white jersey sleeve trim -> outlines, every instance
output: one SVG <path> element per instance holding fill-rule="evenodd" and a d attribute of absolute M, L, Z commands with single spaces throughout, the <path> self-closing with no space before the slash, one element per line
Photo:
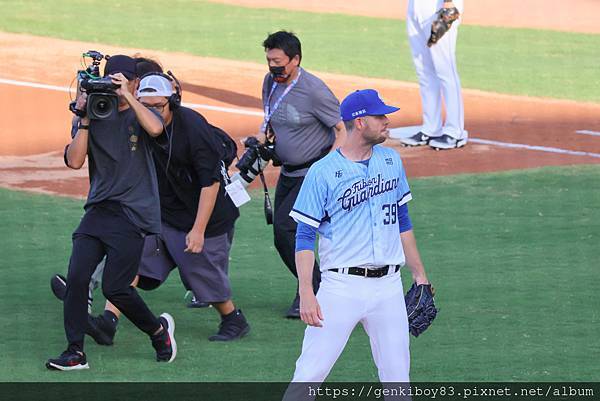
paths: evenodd
<path fill-rule="evenodd" d="M 398 206 L 402 206 L 402 205 L 407 203 L 408 201 L 412 200 L 412 196 L 410 191 L 406 193 L 405 193 L 398 202 Z"/>
<path fill-rule="evenodd" d="M 308 215 L 298 211 L 294 209 L 292 209 L 292 210 L 289 214 L 289 216 L 293 218 L 296 222 L 302 222 L 311 226 L 318 229 L 321 223 L 321 220 L 316 219 L 311 216 Z"/>

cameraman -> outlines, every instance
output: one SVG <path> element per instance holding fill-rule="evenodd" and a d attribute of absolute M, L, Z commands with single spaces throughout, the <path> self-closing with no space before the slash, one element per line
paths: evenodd
<path fill-rule="evenodd" d="M 233 237 L 235 220 L 239 217 L 239 211 L 224 190 L 225 179 L 222 167 L 222 145 L 205 118 L 193 110 L 180 105 L 180 90 L 171 77 L 153 70 L 141 79 L 137 95 L 141 103 L 161 114 L 165 124 L 163 133 L 151 141 L 158 180 L 162 223 L 160 235 L 147 236 L 135 286 L 147 290 L 156 289 L 165 281 L 172 270 L 177 266 L 182 283 L 195 294 L 197 301 L 210 303 L 221 315 L 221 323 L 217 333 L 208 338 L 212 341 L 229 341 L 243 337 L 251 330 L 241 310 L 236 308 L 231 299 L 231 288 L 228 276 L 229 255 Z M 107 302 L 105 314 L 91 320 L 96 341 L 103 344 L 112 344 L 119 311 Z"/>
<path fill-rule="evenodd" d="M 104 69 L 104 76 L 109 78 L 117 87 L 114 91 L 118 98 L 118 113 L 115 119 L 91 119 L 86 115 L 80 118 L 74 118 L 74 138 L 64 154 L 68 167 L 80 169 L 88 156 L 90 188 L 82 220 L 73 234 L 73 248 L 69 265 L 64 306 L 64 325 L 69 347 L 59 357 L 47 360 L 47 369 L 64 370 L 88 369 L 88 365 L 84 351 L 84 337 L 87 321 L 87 300 L 90 278 L 98 263 L 107 255 L 102 280 L 103 294 L 141 330 L 148 334 L 156 351 L 156 360 L 172 362 L 176 355 L 176 345 L 174 335 L 174 320 L 166 312 L 158 318 L 152 313 L 134 288 L 130 285 L 137 272 L 146 234 L 160 233 L 160 211 L 157 180 L 150 148 L 150 136 L 159 136 L 164 129 L 160 116 L 145 107 L 134 98 L 134 91 L 136 86 L 135 61 L 128 56 L 116 55 L 108 59 Z M 77 98 L 76 109 L 81 113 L 86 107 L 87 94 L 83 94 Z"/>
<path fill-rule="evenodd" d="M 268 36 L 263 43 L 270 72 L 265 76 L 262 89 L 262 97 L 265 114 L 265 118 L 259 139 L 274 142 L 276 158 L 281 162 L 282 166 L 276 189 L 274 211 L 274 244 L 283 261 L 294 276 L 298 278 L 295 261 L 295 236 L 297 223 L 288 215 L 297 197 L 305 175 L 312 164 L 343 144 L 346 137 L 345 125 L 341 122 L 339 101 L 323 81 L 300 67 L 302 55 L 300 42 L 294 33 L 283 31 L 279 31 Z M 286 315 L 289 318 L 300 318 L 298 292 Z M 313 288 L 317 291 L 320 280 L 319 265 L 315 262 L 313 278 Z"/>

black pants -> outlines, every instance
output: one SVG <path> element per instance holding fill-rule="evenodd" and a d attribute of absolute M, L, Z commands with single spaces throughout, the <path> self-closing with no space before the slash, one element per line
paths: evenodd
<path fill-rule="evenodd" d="M 300 190 L 304 177 L 290 177 L 280 174 L 276 188 L 275 199 L 273 228 L 274 230 L 274 244 L 281 258 L 292 274 L 297 278 L 298 276 L 295 261 L 295 239 L 297 224 L 289 215 L 292 209 Z M 321 277 L 319 265 L 315 260 L 313 272 L 313 287 L 316 294 L 319 287 Z"/>
<path fill-rule="evenodd" d="M 133 225 L 125 215 L 118 203 L 106 202 L 92 207 L 86 212 L 73 236 L 73 247 L 68 270 L 66 294 L 64 302 L 64 327 L 70 351 L 83 351 L 84 337 L 87 319 L 87 302 L 89 282 L 92 274 L 103 257 L 107 255 L 102 281 L 102 289 L 104 296 L 122 312 L 137 327 L 149 335 L 154 334 L 160 327 L 160 322 L 147 306 L 131 284 L 137 273 L 144 244 L 144 239 L 140 229 Z"/>

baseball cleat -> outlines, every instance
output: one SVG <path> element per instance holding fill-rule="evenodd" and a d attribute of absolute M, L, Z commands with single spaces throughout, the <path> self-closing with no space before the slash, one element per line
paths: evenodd
<path fill-rule="evenodd" d="M 210 337 L 209 336 L 209 341 L 230 341 L 241 338 L 250 332 L 250 326 L 247 322 L 246 319 L 241 310 L 236 310 L 222 319 L 220 324 L 218 333 Z"/>
<path fill-rule="evenodd" d="M 86 357 L 84 353 L 80 352 L 74 352 L 69 350 L 65 350 L 58 358 L 52 358 L 47 360 L 46 365 L 47 369 L 64 371 L 77 370 L 87 369 L 90 367 L 87 363 Z"/>
<path fill-rule="evenodd" d="M 159 320 L 163 328 L 161 332 L 151 337 L 152 345 L 156 351 L 156 360 L 159 362 L 165 362 L 169 363 L 173 361 L 177 354 L 177 346 L 174 335 L 175 325 L 173 317 L 167 313 L 160 314 Z"/>
<path fill-rule="evenodd" d="M 403 146 L 421 146 L 429 144 L 429 143 L 432 138 L 422 132 L 418 132 L 418 133 L 412 136 L 405 138 L 401 138 L 400 141 L 401 142 Z"/>
<path fill-rule="evenodd" d="M 431 138 L 429 142 L 429 146 L 436 150 L 444 150 L 458 148 L 465 146 L 467 142 L 467 138 L 457 139 L 452 137 L 448 135 L 444 135 L 435 138 Z"/>
<path fill-rule="evenodd" d="M 63 276 L 59 274 L 55 274 L 51 279 L 50 283 L 52 292 L 59 300 L 63 301 L 65 297 L 66 293 L 66 278 Z"/>

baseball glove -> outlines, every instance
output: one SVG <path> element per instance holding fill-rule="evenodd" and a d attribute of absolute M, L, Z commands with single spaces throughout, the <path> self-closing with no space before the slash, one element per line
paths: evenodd
<path fill-rule="evenodd" d="M 418 285 L 414 282 L 413 284 L 405 296 L 405 301 L 407 312 L 410 333 L 414 336 L 417 337 L 429 327 L 437 315 L 437 310 L 434 303 L 434 288 L 429 284 L 424 284 Z"/>
<path fill-rule="evenodd" d="M 451 27 L 454 21 L 455 21 L 460 17 L 460 13 L 456 7 L 449 8 L 443 8 L 437 11 L 437 18 L 433 22 L 431 28 L 431 34 L 427 44 L 428 47 L 430 47 L 438 42 L 442 37 Z"/>

